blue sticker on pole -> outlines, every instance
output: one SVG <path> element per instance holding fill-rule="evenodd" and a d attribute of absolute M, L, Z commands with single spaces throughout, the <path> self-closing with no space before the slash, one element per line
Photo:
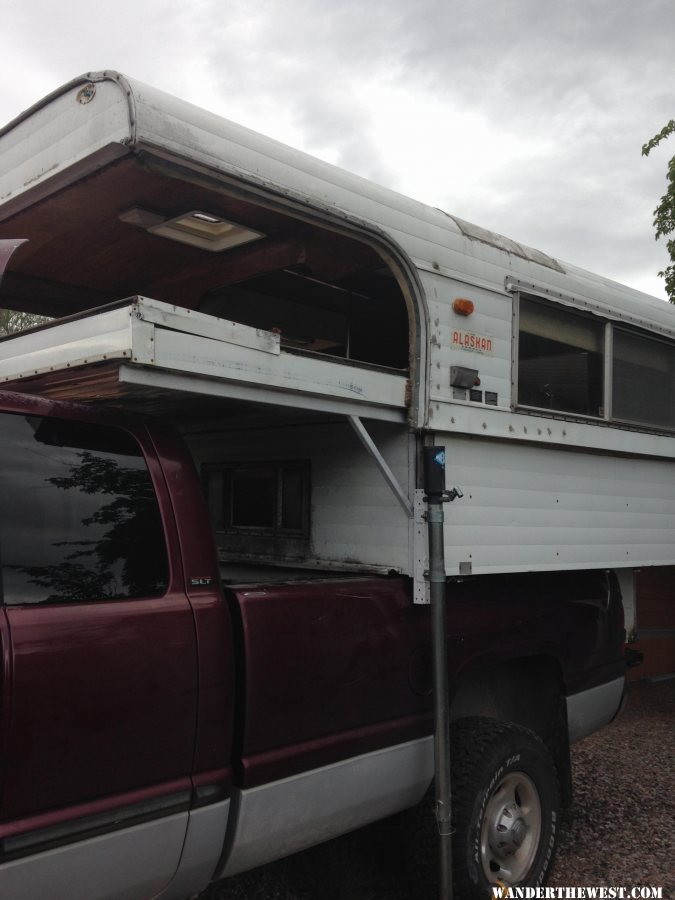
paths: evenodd
<path fill-rule="evenodd" d="M 444 467 L 446 462 L 445 455 L 445 450 L 441 449 L 434 457 L 434 461 L 440 466 Z"/>

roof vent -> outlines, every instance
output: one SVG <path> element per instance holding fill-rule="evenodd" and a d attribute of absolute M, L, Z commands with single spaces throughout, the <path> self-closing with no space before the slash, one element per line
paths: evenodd
<path fill-rule="evenodd" d="M 214 252 L 220 252 L 265 237 L 263 233 L 223 218 L 215 214 L 200 210 L 191 210 L 169 219 L 149 211 L 136 207 L 121 213 L 119 217 L 122 221 L 145 229 L 150 233 L 195 246 Z"/>

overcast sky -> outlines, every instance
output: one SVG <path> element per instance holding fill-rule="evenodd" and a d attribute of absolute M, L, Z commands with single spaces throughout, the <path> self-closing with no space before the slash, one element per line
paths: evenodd
<path fill-rule="evenodd" d="M 257 0 L 120 0 L 103 4 L 27 0 L 3 4 L 0 44 L 1 73 L 0 118 L 2 124 L 63 83 L 89 70 L 115 69 L 423 201 L 590 270 L 664 298 L 663 281 L 655 274 L 667 264 L 665 245 L 653 239 L 653 210 L 666 187 L 666 165 L 675 152 L 674 138 L 644 159 L 640 147 L 675 116 L 675 0 Z"/>

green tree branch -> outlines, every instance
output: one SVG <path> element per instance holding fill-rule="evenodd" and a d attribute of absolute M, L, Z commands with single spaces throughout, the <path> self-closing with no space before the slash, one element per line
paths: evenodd
<path fill-rule="evenodd" d="M 655 239 L 675 235 L 675 155 L 668 162 L 667 176 L 668 188 L 654 211 L 654 217 Z M 670 302 L 675 304 L 675 236 L 667 240 L 666 245 L 671 264 L 657 274 L 665 279 L 665 286 Z M 675 132 L 675 120 L 671 119 L 663 129 L 642 147 L 642 155 L 646 156 L 662 142 Z"/>
<path fill-rule="evenodd" d="M 42 324 L 50 321 L 49 317 L 37 315 L 5 309 L 0 309 L 0 336 L 4 336 L 17 333 L 31 327 Z"/>

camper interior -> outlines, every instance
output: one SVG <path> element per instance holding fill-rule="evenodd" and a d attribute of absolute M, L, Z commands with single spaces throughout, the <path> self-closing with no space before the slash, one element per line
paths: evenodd
<path fill-rule="evenodd" d="M 51 316 L 57 322 L 4 342 L 5 363 L 17 377 L 4 375 L 4 385 L 55 397 L 113 403 L 167 417 L 185 434 L 203 479 L 222 558 L 231 574 L 235 562 L 269 563 L 383 571 L 407 571 L 409 519 L 377 468 L 392 466 L 407 495 L 412 451 L 404 425 L 411 337 L 407 304 L 399 279 L 385 252 L 354 236 L 347 225 L 311 217 L 309 211 L 201 171 L 191 171 L 155 156 L 128 153 L 79 178 L 71 171 L 59 190 L 27 198 L 22 207 L 0 224 L 0 237 L 28 238 L 11 259 L 0 293 L 1 306 Z M 152 356 L 143 359 L 132 337 L 123 355 L 116 343 L 122 315 L 131 316 L 131 328 L 153 327 Z M 232 322 L 265 332 L 258 337 Z M 373 434 L 379 449 L 363 448 Z M 205 360 L 201 371 L 184 360 Z M 390 421 L 360 423 L 357 416 Z M 217 359 L 225 360 L 225 368 L 216 372 Z"/>
<path fill-rule="evenodd" d="M 407 305 L 394 272 L 376 249 L 340 229 L 308 220 L 306 211 L 294 210 L 211 176 L 187 171 L 157 158 L 129 154 L 51 195 L 30 203 L 0 224 L 0 237 L 21 237 L 29 239 L 15 255 L 3 281 L 0 303 L 3 307 L 59 317 L 95 308 L 131 295 L 141 295 L 279 333 L 284 349 L 320 354 L 398 370 L 408 369 L 409 335 Z"/>

